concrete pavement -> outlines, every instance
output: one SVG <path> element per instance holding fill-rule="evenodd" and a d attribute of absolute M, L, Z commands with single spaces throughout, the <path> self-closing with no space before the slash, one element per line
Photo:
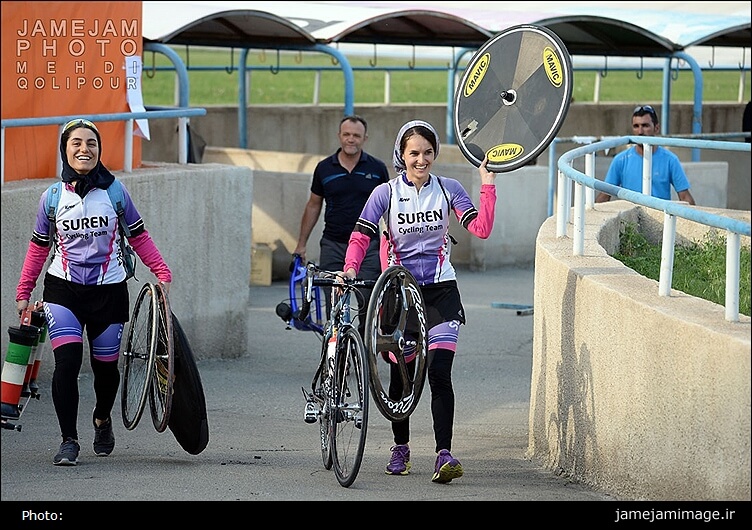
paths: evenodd
<path fill-rule="evenodd" d="M 30 404 L 21 420 L 22 432 L 2 430 L 2 511 L 18 509 L 30 500 L 59 506 L 55 501 L 194 501 L 437 500 L 506 501 L 613 501 L 608 494 L 563 478 L 526 459 L 532 346 L 533 315 L 514 308 L 533 304 L 533 269 L 502 269 L 483 272 L 457 271 L 468 322 L 460 331 L 460 342 L 453 372 L 457 399 L 453 454 L 462 461 L 466 475 L 448 485 L 431 484 L 434 458 L 428 387 L 412 419 L 412 470 L 410 476 L 387 476 L 384 472 L 392 443 L 389 424 L 372 405 L 365 453 L 360 473 L 351 488 L 340 487 L 333 473 L 323 468 L 318 443 L 318 426 L 304 423 L 302 387 L 309 388 L 318 355 L 318 340 L 312 333 L 286 329 L 273 308 L 287 297 L 287 283 L 277 282 L 268 287 L 251 285 L 248 324 L 252 343 L 246 356 L 231 360 L 203 360 L 198 362 L 206 397 L 210 435 L 208 447 L 197 456 L 183 451 L 170 432 L 156 433 L 147 410 L 136 429 L 128 432 L 122 425 L 118 400 L 114 411 L 116 448 L 108 458 L 95 457 L 92 450 L 93 430 L 90 425 L 93 396 L 91 373 L 85 370 L 80 377 L 79 431 L 81 451 L 78 467 L 54 467 L 51 462 L 59 443 L 59 431 L 52 404 L 49 379 L 39 381 L 43 398 Z M 53 362 L 48 349 L 42 362 Z"/>

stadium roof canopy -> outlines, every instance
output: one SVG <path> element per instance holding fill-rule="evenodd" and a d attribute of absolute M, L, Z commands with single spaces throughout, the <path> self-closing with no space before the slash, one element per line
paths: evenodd
<path fill-rule="evenodd" d="M 629 57 L 667 57 L 690 46 L 735 47 L 745 48 L 751 45 L 749 2 L 717 2 L 712 4 L 715 14 L 707 14 L 708 4 L 701 9 L 691 2 L 630 2 L 621 7 L 613 2 L 524 2 L 508 3 L 484 2 L 274 2 L 144 2 L 143 6 L 143 35 L 146 41 L 168 44 L 246 48 L 305 48 L 317 44 L 374 44 L 478 48 L 499 31 L 520 24 L 535 24 L 548 27 L 561 38 L 571 55 L 599 55 Z"/>
<path fill-rule="evenodd" d="M 748 70 L 746 49 L 751 46 L 751 19 L 748 2 L 566 2 L 345 2 L 144 2 L 142 14 L 144 44 L 224 47 L 243 49 L 270 49 L 315 50 L 342 55 L 333 46 L 366 44 L 377 45 L 412 46 L 414 55 L 416 47 L 459 48 L 463 54 L 479 48 L 495 35 L 511 27 L 526 24 L 545 26 L 556 34 L 573 57 L 595 56 L 639 59 L 641 66 L 644 58 L 693 57 L 684 50 L 711 47 L 714 60 L 716 47 L 742 48 L 740 70 Z M 692 132 L 701 132 L 701 89 L 695 92 L 695 115 Z M 353 90 L 346 78 L 345 113 L 351 113 L 353 106 Z M 664 88 L 664 107 L 662 122 L 668 123 L 668 91 Z M 245 115 L 240 113 L 239 138 L 245 139 Z"/>

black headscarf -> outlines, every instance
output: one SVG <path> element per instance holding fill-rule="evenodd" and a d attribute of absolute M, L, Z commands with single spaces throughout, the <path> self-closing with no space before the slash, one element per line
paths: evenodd
<path fill-rule="evenodd" d="M 77 180 L 76 188 L 76 192 L 82 197 L 93 187 L 104 189 L 108 188 L 115 178 L 105 166 L 101 162 L 102 143 L 100 133 L 94 124 L 88 120 L 76 119 L 67 123 L 61 136 L 60 145 L 60 152 L 62 160 L 62 181 L 67 183 Z M 86 128 L 91 130 L 95 133 L 99 148 L 97 163 L 93 169 L 87 174 L 79 174 L 69 164 L 67 158 L 67 142 L 73 130 L 80 128 Z"/>

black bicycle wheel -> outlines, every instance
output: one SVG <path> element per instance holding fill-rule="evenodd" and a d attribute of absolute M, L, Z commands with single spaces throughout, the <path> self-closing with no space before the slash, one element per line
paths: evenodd
<path fill-rule="evenodd" d="M 356 329 L 352 327 L 345 327 L 341 332 L 338 347 L 335 375 L 333 419 L 331 427 L 332 433 L 331 444 L 335 474 L 341 486 L 348 487 L 354 482 L 359 471 L 366 442 L 369 396 L 367 373 L 368 369 L 363 341 Z"/>
<path fill-rule="evenodd" d="M 377 280 L 372 292 L 367 311 L 365 331 L 365 344 L 369 368 L 370 390 L 377 408 L 389 421 L 400 421 L 408 417 L 416 408 L 422 392 L 426 376 L 427 336 L 425 309 L 421 292 L 416 280 L 408 270 L 401 266 L 392 266 L 383 272 Z"/>
<path fill-rule="evenodd" d="M 150 385 L 149 400 L 153 424 L 157 432 L 162 432 L 168 427 L 174 387 L 175 373 L 173 326 L 172 312 L 166 290 L 161 284 L 156 284 L 155 289 L 157 300 L 158 318 L 156 351 L 154 361 L 154 367 Z"/>
<path fill-rule="evenodd" d="M 331 446 L 331 429 L 330 416 L 332 407 L 331 392 L 331 384 L 329 374 L 329 368 L 326 364 L 327 355 L 326 350 L 328 346 L 327 335 L 322 343 L 322 362 L 314 391 L 314 396 L 320 408 L 319 418 L 320 436 L 320 444 L 322 459 L 325 469 L 330 470 L 333 464 L 333 460 Z"/>
<path fill-rule="evenodd" d="M 553 139 L 563 123 L 570 105 L 573 81 L 571 59 L 563 43 L 558 36 L 546 27 L 533 25 L 521 25 L 506 29 L 488 41 L 473 55 L 455 92 L 453 112 L 456 140 L 461 151 L 468 160 L 478 168 L 487 154 L 489 159 L 487 167 L 492 172 L 504 172 L 514 170 L 534 161 Z"/>
<path fill-rule="evenodd" d="M 156 294 L 152 284 L 146 282 L 138 294 L 130 319 L 126 345 L 122 355 L 123 361 L 123 382 L 121 390 L 121 410 L 124 426 L 129 430 L 133 430 L 139 422 L 145 407 L 146 400 L 150 385 L 156 349 L 157 326 L 158 320 Z"/>

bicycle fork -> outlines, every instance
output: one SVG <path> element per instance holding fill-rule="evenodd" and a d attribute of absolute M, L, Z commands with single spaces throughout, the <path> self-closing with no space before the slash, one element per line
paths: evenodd
<path fill-rule="evenodd" d="M 328 340 L 325 360 L 327 373 L 327 377 L 324 379 L 323 388 L 315 389 L 315 383 L 319 377 L 322 366 L 319 367 L 314 378 L 314 392 L 319 391 L 323 392 L 323 395 L 317 395 L 307 392 L 304 387 L 301 389 L 306 400 L 304 411 L 304 421 L 309 424 L 316 423 L 322 413 L 326 412 L 326 404 L 328 398 L 331 394 L 334 377 L 334 370 L 337 336 L 336 327 L 332 332 Z M 321 404 L 325 405 L 322 408 Z"/>

